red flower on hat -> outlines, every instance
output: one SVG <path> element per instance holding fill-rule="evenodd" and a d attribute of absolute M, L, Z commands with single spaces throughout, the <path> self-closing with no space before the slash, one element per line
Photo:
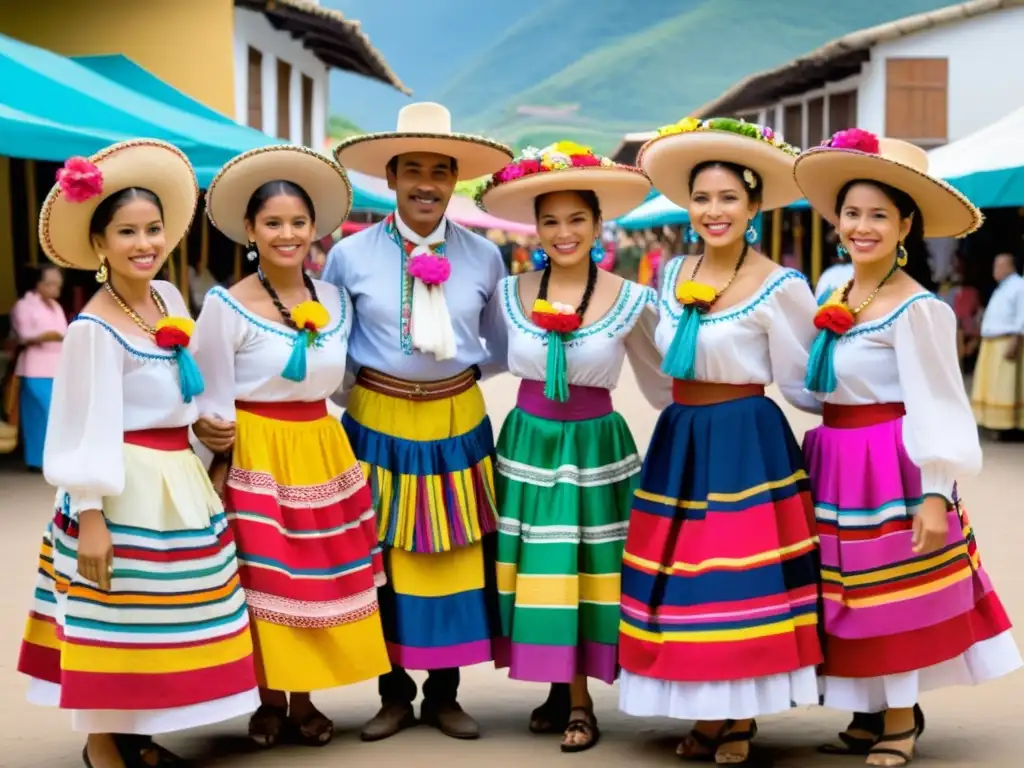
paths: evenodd
<path fill-rule="evenodd" d="M 849 149 L 875 155 L 880 153 L 879 139 L 875 134 L 858 128 L 852 128 L 835 133 L 827 143 L 827 147 L 838 149 Z"/>
<path fill-rule="evenodd" d="M 814 319 L 814 324 L 817 329 L 830 331 L 838 336 L 845 334 L 852 328 L 855 322 L 855 316 L 845 304 L 833 303 L 826 303 L 817 310 Z"/>
<path fill-rule="evenodd" d="M 64 166 L 57 171 L 56 178 L 58 185 L 70 202 L 75 203 L 80 203 L 101 194 L 103 189 L 103 176 L 99 168 L 85 157 L 72 157 L 66 161 Z"/>

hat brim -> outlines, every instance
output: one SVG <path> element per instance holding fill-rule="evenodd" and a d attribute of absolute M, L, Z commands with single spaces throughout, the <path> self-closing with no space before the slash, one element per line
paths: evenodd
<path fill-rule="evenodd" d="M 90 229 L 92 216 L 103 201 L 118 192 L 133 187 L 148 190 L 157 196 L 163 210 L 163 224 L 168 254 L 175 249 L 184 237 L 192 223 L 199 195 L 197 179 L 191 164 L 183 152 L 169 143 L 154 139 L 141 139 L 122 142 L 110 146 L 88 158 L 102 173 L 102 193 L 82 202 L 71 202 L 59 185 L 55 184 L 42 204 L 39 221 L 39 238 L 41 247 L 49 259 L 60 266 L 75 269 L 98 269 L 101 263 L 92 243 Z"/>
<path fill-rule="evenodd" d="M 335 158 L 343 167 L 377 178 L 385 178 L 387 166 L 391 159 L 403 154 L 425 152 L 451 157 L 457 161 L 459 178 L 465 180 L 473 179 L 492 174 L 513 160 L 513 153 L 507 146 L 481 137 L 462 134 L 403 133 L 393 132 L 360 135 L 343 141 L 334 151 Z"/>
<path fill-rule="evenodd" d="M 643 202 L 651 188 L 651 182 L 641 170 L 620 166 L 608 167 L 595 166 L 541 172 L 521 177 L 492 187 L 481 196 L 479 206 L 492 215 L 505 220 L 526 224 L 535 224 L 534 200 L 541 195 L 553 192 L 590 190 L 597 195 L 604 220 L 611 221 L 631 211 Z"/>
<path fill-rule="evenodd" d="M 317 240 L 329 235 L 342 225 L 351 210 L 353 195 L 351 184 L 343 168 L 328 157 L 308 148 L 294 145 L 272 145 L 251 150 L 232 159 L 218 172 L 207 189 L 206 206 L 208 216 L 215 227 L 234 242 L 244 244 L 249 241 L 245 225 L 245 212 L 252 194 L 260 187 L 268 182 L 282 180 L 293 183 L 305 191 L 313 202 Z"/>
<path fill-rule="evenodd" d="M 983 220 L 982 214 L 966 197 L 942 180 L 930 176 L 910 166 L 885 157 L 848 149 L 822 147 L 808 150 L 799 157 L 794 168 L 794 178 L 811 206 L 831 224 L 836 225 L 838 220 L 835 210 L 838 195 L 844 186 L 853 180 L 862 179 L 880 182 L 904 192 L 912 198 L 921 212 L 925 237 L 963 237 L 979 228 Z"/>
<path fill-rule="evenodd" d="M 690 202 L 689 178 L 693 169 L 702 163 L 717 161 L 734 163 L 756 172 L 761 178 L 763 185 L 761 209 L 767 211 L 788 206 L 800 198 L 800 191 L 793 177 L 794 156 L 762 140 L 722 130 L 700 130 L 656 137 L 643 146 L 639 155 L 638 164 L 648 175 L 659 192 L 680 207 L 688 209 Z"/>

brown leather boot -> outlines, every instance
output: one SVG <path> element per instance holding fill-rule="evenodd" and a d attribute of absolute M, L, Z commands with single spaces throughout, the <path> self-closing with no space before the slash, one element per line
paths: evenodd
<path fill-rule="evenodd" d="M 369 742 L 382 740 L 390 737 L 407 728 L 414 726 L 417 722 L 412 703 L 385 703 L 374 717 L 365 724 L 361 732 L 361 740 Z"/>
<path fill-rule="evenodd" d="M 421 704 L 420 722 L 437 728 L 446 735 L 453 738 L 465 740 L 471 740 L 479 738 L 480 734 L 479 726 L 473 718 L 464 711 L 458 703 L 435 704 L 426 700 Z"/>

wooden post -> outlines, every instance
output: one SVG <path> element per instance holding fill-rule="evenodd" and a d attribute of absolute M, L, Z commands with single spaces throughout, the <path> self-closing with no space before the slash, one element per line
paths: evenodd
<path fill-rule="evenodd" d="M 811 242 L 811 259 L 810 276 L 812 286 L 816 285 L 822 270 L 822 217 L 816 212 L 812 211 Z"/>
<path fill-rule="evenodd" d="M 38 227 L 39 205 L 36 180 L 36 162 L 30 159 L 24 162 L 25 174 L 25 191 L 27 202 L 29 245 L 28 262 L 30 267 L 37 268 L 39 261 L 39 250 Z"/>
<path fill-rule="evenodd" d="M 772 214 L 771 243 L 771 251 L 770 256 L 775 263 L 781 263 L 782 242 L 784 209 L 776 209 Z"/>
<path fill-rule="evenodd" d="M 197 274 L 202 275 L 208 267 L 209 251 L 209 223 L 204 215 L 201 221 L 202 230 L 201 233 L 201 250 Z"/>
<path fill-rule="evenodd" d="M 793 253 L 797 261 L 797 269 L 806 273 L 804 267 L 804 229 L 801 211 L 797 210 L 792 212 Z"/>

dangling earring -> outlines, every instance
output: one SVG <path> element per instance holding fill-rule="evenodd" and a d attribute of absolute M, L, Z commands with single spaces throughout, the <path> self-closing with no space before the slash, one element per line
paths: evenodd
<path fill-rule="evenodd" d="M 254 241 L 250 241 L 247 247 L 246 256 L 247 260 L 251 262 L 258 260 L 259 254 L 258 249 L 256 244 Z"/>
<path fill-rule="evenodd" d="M 751 221 L 745 233 L 745 240 L 748 244 L 752 245 L 757 242 L 758 238 L 758 232 Z"/>
<path fill-rule="evenodd" d="M 546 267 L 548 263 L 548 256 L 543 248 L 539 247 L 533 251 L 531 255 L 531 260 L 535 269 L 542 269 Z"/>
<path fill-rule="evenodd" d="M 696 230 L 691 226 L 693 225 L 688 225 L 686 235 L 686 240 L 692 244 L 696 244 L 700 241 L 700 237 Z"/>
<path fill-rule="evenodd" d="M 101 258 L 101 264 L 95 274 L 95 279 L 97 283 L 102 284 L 107 281 L 109 274 L 106 261 Z"/>
<path fill-rule="evenodd" d="M 899 267 L 905 267 L 908 262 L 908 253 L 902 241 L 898 246 L 897 253 L 897 258 L 896 262 Z"/>
<path fill-rule="evenodd" d="M 596 240 L 590 251 L 590 256 L 592 261 L 597 264 L 604 260 L 605 256 L 605 250 L 600 240 Z"/>
<path fill-rule="evenodd" d="M 836 252 L 837 256 L 841 261 L 845 261 L 849 256 L 849 254 L 845 246 L 841 242 L 836 245 Z"/>

